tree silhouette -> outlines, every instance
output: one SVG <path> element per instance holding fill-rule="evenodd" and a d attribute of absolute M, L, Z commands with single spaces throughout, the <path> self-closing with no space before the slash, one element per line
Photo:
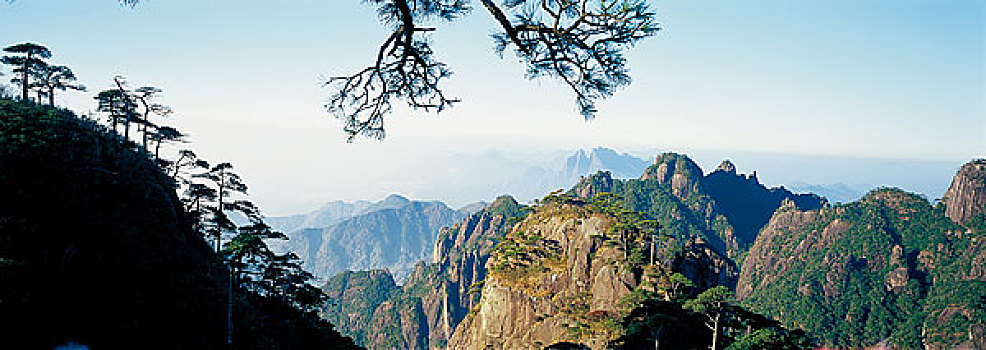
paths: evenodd
<path fill-rule="evenodd" d="M 148 127 L 156 128 L 156 125 L 150 122 L 149 118 L 151 114 L 157 115 L 161 117 L 166 117 L 172 114 L 172 109 L 165 105 L 153 101 L 162 90 L 158 88 L 149 86 L 145 86 L 136 89 L 133 93 L 134 98 L 138 101 L 143 110 L 141 122 L 142 146 L 147 149 L 148 133 Z M 174 134 L 178 131 L 172 128 L 170 131 L 166 132 L 170 137 L 180 137 L 180 134 Z"/>
<path fill-rule="evenodd" d="M 179 157 L 174 161 L 167 164 L 169 168 L 169 173 L 174 181 L 177 183 L 189 183 L 190 179 L 186 177 L 182 177 L 182 175 L 188 175 L 188 171 L 182 172 L 186 169 L 199 169 L 206 171 L 211 168 L 208 162 L 199 158 L 192 150 L 184 149 L 179 151 Z"/>
<path fill-rule="evenodd" d="M 86 91 L 86 86 L 77 83 L 77 78 L 73 72 L 69 67 L 61 65 L 55 65 L 39 64 L 35 74 L 36 80 L 32 85 L 39 87 L 39 94 L 47 95 L 49 105 L 54 106 L 55 100 L 55 90 L 67 91 L 68 89 L 80 91 Z"/>
<path fill-rule="evenodd" d="M 560 79 L 574 92 L 579 112 L 586 119 L 594 118 L 596 112 L 595 101 L 610 96 L 618 88 L 630 83 L 624 52 L 639 40 L 652 36 L 659 30 L 654 15 L 644 0 L 505 0 L 498 4 L 492 0 L 479 0 L 503 31 L 493 35 L 496 52 L 501 55 L 510 47 L 527 67 L 526 76 L 531 79 L 546 76 Z M 373 64 L 351 75 L 327 78 L 324 84 L 331 92 L 326 108 L 343 122 L 350 141 L 357 135 L 380 139 L 385 137 L 383 118 L 389 113 L 394 99 L 404 100 L 411 108 L 441 111 L 459 101 L 446 96 L 440 84 L 452 74 L 447 65 L 436 60 L 427 35 L 436 28 L 424 26 L 430 23 L 454 21 L 472 11 L 468 0 L 367 0 L 376 7 L 380 20 L 392 30 L 377 50 Z"/>
<path fill-rule="evenodd" d="M 114 132 L 117 132 L 118 125 L 136 112 L 131 109 L 131 105 L 125 101 L 127 97 L 122 90 L 116 89 L 102 90 L 94 98 L 97 102 L 97 111 L 108 113 L 108 119 L 112 126 Z"/>
<path fill-rule="evenodd" d="M 20 78 L 15 77 L 11 80 L 16 84 L 20 84 L 22 89 L 21 99 L 25 101 L 28 101 L 28 93 L 31 86 L 30 81 L 30 76 L 35 67 L 45 62 L 41 59 L 46 59 L 51 57 L 51 52 L 45 47 L 41 45 L 33 43 L 21 43 L 4 48 L 3 51 L 14 54 L 14 56 L 6 56 L 0 57 L 0 62 L 6 64 L 15 66 L 14 73 L 20 73 Z"/>
<path fill-rule="evenodd" d="M 221 246 L 221 241 L 223 234 L 234 232 L 237 228 L 225 212 L 232 211 L 241 213 L 248 219 L 253 222 L 261 221 L 259 210 L 254 204 L 246 200 L 233 200 L 230 196 L 238 195 L 242 196 L 247 194 L 247 186 L 237 174 L 233 172 L 233 166 L 226 161 L 215 165 L 205 173 L 194 175 L 194 177 L 205 179 L 212 183 L 217 195 L 217 202 L 208 222 L 209 228 L 206 234 L 213 239 L 216 252 L 220 252 Z"/>
<path fill-rule="evenodd" d="M 133 122 L 141 123 L 144 119 L 141 118 L 139 113 L 136 109 L 136 97 L 125 88 L 127 82 L 125 78 L 121 76 L 115 76 L 113 80 L 118 89 L 120 98 L 118 100 L 122 102 L 123 106 L 124 136 L 125 139 L 129 140 L 130 123 Z"/>
<path fill-rule="evenodd" d="M 176 128 L 168 126 L 156 127 L 157 130 L 150 136 L 155 143 L 154 155 L 156 160 L 160 160 L 159 153 L 161 144 L 164 142 L 182 142 L 186 135 L 177 130 Z"/>

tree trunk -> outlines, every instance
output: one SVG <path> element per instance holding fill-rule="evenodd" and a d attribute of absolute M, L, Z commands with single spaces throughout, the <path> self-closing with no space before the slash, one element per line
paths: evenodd
<path fill-rule="evenodd" d="M 126 140 L 129 140 L 130 123 L 130 119 L 131 117 L 129 111 L 127 111 L 124 118 L 124 125 L 125 131 L 124 136 Z"/>
<path fill-rule="evenodd" d="M 234 285 L 234 279 L 233 268 L 231 265 L 229 269 L 230 277 L 228 289 L 227 320 L 227 347 L 232 350 L 233 347 L 233 305 L 232 296 Z"/>
<path fill-rule="evenodd" d="M 26 58 L 24 62 L 22 74 L 22 101 L 28 101 L 28 84 L 29 86 L 28 77 L 28 73 L 29 63 L 31 60 L 32 56 L 29 51 Z"/>
<path fill-rule="evenodd" d="M 717 350 L 718 331 L 719 327 L 718 327 L 720 320 L 721 315 L 717 313 L 714 319 L 713 326 L 713 336 L 711 350 Z"/>
<path fill-rule="evenodd" d="M 218 194 L 219 198 L 218 209 L 218 215 L 224 215 L 224 207 L 223 203 L 224 197 L 224 169 L 220 167 L 219 179 L 218 188 L 219 192 Z M 216 233 L 216 252 L 218 253 L 220 248 L 220 244 L 221 234 L 222 229 L 217 222 Z"/>
<path fill-rule="evenodd" d="M 141 126 L 142 132 L 142 145 L 146 151 L 147 145 L 147 130 L 148 118 L 149 108 L 148 108 L 145 103 L 145 112 L 143 115 L 143 122 Z"/>
<path fill-rule="evenodd" d="M 54 99 L 55 92 L 54 94 L 55 89 L 54 88 L 50 88 L 49 91 L 49 104 L 52 108 L 53 107 L 56 105 L 54 104 L 55 98 Z"/>
<path fill-rule="evenodd" d="M 159 139 L 156 144 L 155 151 L 155 160 L 159 160 L 159 151 L 161 144 L 162 140 Z"/>

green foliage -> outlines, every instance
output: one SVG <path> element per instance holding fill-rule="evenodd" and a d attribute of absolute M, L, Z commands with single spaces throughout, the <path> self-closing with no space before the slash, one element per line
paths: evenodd
<path fill-rule="evenodd" d="M 813 348 L 813 345 L 807 337 L 802 332 L 786 332 L 773 328 L 762 328 L 740 338 L 735 342 L 724 349 L 729 350 L 739 350 L 782 349 L 808 349 Z"/>
<path fill-rule="evenodd" d="M 822 249 L 813 249 L 794 259 L 789 259 L 780 271 L 764 271 L 760 274 L 771 274 L 772 282 L 754 290 L 743 303 L 754 310 L 766 313 L 789 324 L 801 326 L 826 345 L 840 347 L 865 347 L 887 340 L 896 346 L 914 348 L 930 343 L 952 348 L 966 339 L 969 324 L 976 322 L 976 306 L 968 302 L 985 293 L 982 282 L 960 280 L 971 268 L 972 240 L 983 235 L 972 229 L 959 239 L 954 233 L 965 231 L 943 215 L 942 209 L 931 206 L 924 198 L 895 189 L 877 189 L 858 202 L 833 207 L 824 211 L 816 221 L 772 244 L 771 256 L 789 256 L 797 245 L 782 243 L 814 239 L 824 232 L 831 236 Z M 892 288 L 887 284 L 891 271 L 906 269 L 906 284 Z M 751 279 L 752 285 L 758 285 L 762 275 Z M 893 257 L 894 246 L 899 246 L 900 256 Z"/>

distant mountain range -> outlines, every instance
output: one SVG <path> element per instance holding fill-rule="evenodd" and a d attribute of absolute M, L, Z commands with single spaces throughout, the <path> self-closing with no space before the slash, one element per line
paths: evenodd
<path fill-rule="evenodd" d="M 639 178 L 617 179 L 607 170 L 583 177 L 567 192 L 551 195 L 525 209 L 505 198 L 439 232 L 433 260 L 421 261 L 402 287 L 386 271 L 348 272 L 333 277 L 323 288 L 334 302 L 322 314 L 369 349 L 597 348 L 700 348 L 719 343 L 716 348 L 771 349 L 887 347 L 891 348 L 986 349 L 986 267 L 986 159 L 964 165 L 940 201 L 930 202 L 923 196 L 888 187 L 871 190 L 862 199 L 835 205 L 813 194 L 797 194 L 784 187 L 769 187 L 761 183 L 756 171 L 745 175 L 728 159 L 708 174 L 685 154 L 661 153 Z M 703 326 L 713 319 L 699 303 L 721 299 L 731 309 L 713 333 Z M 662 240 L 635 235 L 636 210 L 661 224 Z M 588 169 L 592 156 L 577 153 L 569 169 Z M 619 207 L 607 207 L 608 197 L 599 193 L 613 193 L 624 199 Z"/>
<path fill-rule="evenodd" d="M 305 263 L 305 268 L 320 278 L 327 278 L 346 270 L 389 269 L 399 282 L 405 280 L 419 260 L 431 260 L 436 235 L 439 229 L 452 224 L 485 206 L 482 202 L 467 205 L 460 210 L 452 209 L 440 201 L 413 201 L 399 195 L 391 195 L 378 202 L 359 201 L 355 202 L 333 201 L 310 213 L 267 218 L 268 225 L 288 235 L 289 241 L 271 241 L 270 244 L 275 251 L 281 252 L 294 251 Z"/>
<path fill-rule="evenodd" d="M 786 188 L 796 193 L 813 193 L 827 199 L 833 203 L 848 203 L 862 198 L 869 189 L 874 186 L 858 185 L 848 185 L 843 183 L 825 184 L 812 184 L 801 182 L 793 182 L 785 185 Z"/>

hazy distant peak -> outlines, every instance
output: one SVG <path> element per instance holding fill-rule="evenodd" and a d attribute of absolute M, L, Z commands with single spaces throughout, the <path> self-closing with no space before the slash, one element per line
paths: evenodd
<path fill-rule="evenodd" d="M 735 165 L 729 160 L 727 159 L 722 161 L 715 171 L 721 171 L 729 173 L 736 173 L 736 169 Z"/>
<path fill-rule="evenodd" d="M 331 210 L 337 208 L 349 206 L 353 206 L 360 209 L 365 208 L 373 204 L 374 203 L 364 200 L 359 200 L 352 202 L 343 201 L 339 200 L 325 202 L 322 206 L 312 211 L 309 213 L 314 213 L 326 210 Z"/>
<path fill-rule="evenodd" d="M 481 210 L 482 210 L 490 205 L 490 203 L 485 201 L 477 201 L 463 206 L 455 210 L 465 215 L 470 215 Z"/>
<path fill-rule="evenodd" d="M 378 202 L 372 204 L 361 212 L 365 213 L 388 209 L 397 209 L 407 205 L 412 202 L 405 197 L 397 194 L 391 194 L 382 200 Z"/>
<path fill-rule="evenodd" d="M 613 149 L 602 147 L 596 147 L 588 151 L 580 150 L 566 159 L 565 176 L 567 182 L 574 183 L 581 177 L 590 175 L 600 171 L 610 171 L 614 178 L 637 178 L 647 168 L 648 164 L 644 159 L 638 158 L 626 153 L 619 153 Z"/>

